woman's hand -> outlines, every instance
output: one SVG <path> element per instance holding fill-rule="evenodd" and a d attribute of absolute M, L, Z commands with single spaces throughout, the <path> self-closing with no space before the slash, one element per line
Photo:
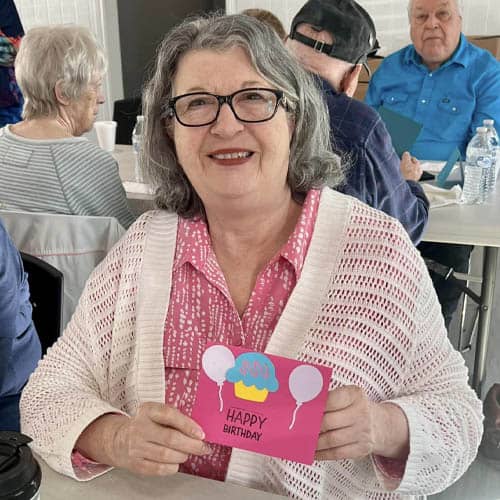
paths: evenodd
<path fill-rule="evenodd" d="M 175 408 L 164 404 L 150 402 L 141 404 L 136 415 L 130 418 L 112 414 L 104 415 L 92 423 L 81 435 L 77 443 L 77 449 L 86 456 L 102 463 L 126 469 L 144 475 L 169 475 L 177 472 L 180 464 L 186 461 L 189 455 L 202 455 L 210 453 L 210 447 L 202 441 L 204 434 L 198 424 Z"/>
<path fill-rule="evenodd" d="M 320 432 L 315 458 L 317 460 L 357 459 L 372 454 L 383 456 L 388 458 L 405 459 L 408 454 L 408 446 L 409 432 L 405 415 L 398 406 L 390 403 L 384 404 L 375 403 L 369 400 L 362 388 L 355 386 L 343 386 L 329 392 Z"/>

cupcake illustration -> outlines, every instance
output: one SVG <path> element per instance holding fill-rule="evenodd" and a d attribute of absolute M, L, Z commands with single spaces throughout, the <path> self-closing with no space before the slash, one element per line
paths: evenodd
<path fill-rule="evenodd" d="M 279 384 L 275 374 L 275 367 L 268 357 L 261 353 L 253 352 L 248 352 L 240 355 L 236 358 L 234 367 L 230 368 L 226 373 L 226 380 L 230 382 L 234 383 L 234 393 L 237 398 L 255 402 L 265 402 L 269 392 L 275 392 L 279 389 Z"/>

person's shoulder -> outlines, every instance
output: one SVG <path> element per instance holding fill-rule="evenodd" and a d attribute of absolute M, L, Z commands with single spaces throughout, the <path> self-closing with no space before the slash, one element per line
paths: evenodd
<path fill-rule="evenodd" d="M 99 168 L 99 166 L 108 167 L 116 162 L 113 156 L 108 152 L 104 150 L 92 142 L 84 138 L 74 138 L 78 140 L 64 142 L 60 141 L 52 146 L 53 153 L 59 167 L 65 164 L 74 168 L 81 167 L 85 165 L 90 165 L 94 168 Z"/>
<path fill-rule="evenodd" d="M 84 137 L 78 137 L 66 142 L 62 142 L 58 143 L 58 148 L 70 148 L 76 151 L 92 155 L 94 157 L 105 159 L 114 159 L 110 152 L 104 150 L 97 145 L 93 142 Z"/>
<path fill-rule="evenodd" d="M 155 233 L 169 230 L 176 227 L 178 220 L 178 215 L 175 213 L 160 209 L 155 209 L 142 213 L 127 230 L 127 234 L 140 234 L 145 235 L 151 232 Z"/>
<path fill-rule="evenodd" d="M 0 219 L 0 247 L 3 247 L 7 241 L 8 241 L 9 237 L 8 233 L 1 218 Z"/>
<path fill-rule="evenodd" d="M 378 114 L 372 107 L 365 103 L 356 99 L 350 97 L 343 93 L 341 94 L 332 94 L 330 98 L 332 100 L 330 110 L 331 129 L 334 136 L 342 136 L 345 141 L 351 144 L 356 143 L 364 143 L 366 139 L 376 125 L 381 120 Z"/>
<path fill-rule="evenodd" d="M 344 94 L 343 95 L 345 99 L 346 107 L 349 111 L 354 114 L 358 117 L 363 118 L 371 126 L 372 123 L 379 120 L 379 116 L 377 112 L 370 106 L 364 102 L 350 97 Z"/>
<path fill-rule="evenodd" d="M 492 70 L 497 72 L 500 71 L 500 63 L 491 53 L 491 52 L 475 45 L 468 40 L 466 40 L 466 52 L 468 59 L 472 62 L 476 72 L 479 71 Z"/>
<path fill-rule="evenodd" d="M 405 65 L 408 58 L 413 48 L 414 47 L 410 44 L 386 56 L 380 64 L 377 69 L 372 76 L 372 78 L 383 75 L 386 71 L 395 70 L 400 71 L 400 68 Z"/>
<path fill-rule="evenodd" d="M 2 220 L 0 218 L 0 255 L 2 255 L 2 264 L 6 265 L 7 269 L 12 263 L 14 259 L 18 260 L 18 251 L 11 238 L 9 233 Z"/>

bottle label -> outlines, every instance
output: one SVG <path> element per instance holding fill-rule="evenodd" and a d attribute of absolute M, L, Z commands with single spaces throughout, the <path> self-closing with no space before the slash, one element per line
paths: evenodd
<path fill-rule="evenodd" d="M 478 167 L 487 168 L 491 166 L 491 158 L 488 156 L 478 156 L 476 162 Z"/>

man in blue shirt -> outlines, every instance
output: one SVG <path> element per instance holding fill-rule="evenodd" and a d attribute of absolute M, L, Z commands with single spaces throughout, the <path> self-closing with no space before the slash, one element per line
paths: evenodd
<path fill-rule="evenodd" d="M 426 225 L 428 214 L 428 201 L 417 182 L 421 175 L 421 165 L 406 152 L 401 162 L 394 150 L 391 139 L 379 115 L 368 106 L 351 98 L 356 88 L 362 62 L 366 61 L 367 54 L 373 51 L 376 43 L 375 28 L 369 15 L 354 0 L 309 0 L 293 19 L 287 46 L 307 70 L 319 76 L 330 115 L 331 138 L 334 149 L 349 167 L 346 183 L 341 190 L 398 219 L 405 228 L 415 244 L 420 240 Z"/>
<path fill-rule="evenodd" d="M 0 430 L 19 430 L 19 401 L 21 391 L 41 356 L 41 348 L 39 339 L 31 318 L 32 309 L 29 300 L 29 293 L 27 277 L 24 272 L 21 257 L 0 220 Z"/>
<path fill-rule="evenodd" d="M 461 32 L 462 18 L 457 0 L 414 0 L 409 3 L 410 33 L 412 43 L 385 59 L 371 79 L 365 101 L 369 105 L 376 107 L 383 105 L 422 124 L 423 128 L 411 152 L 420 159 L 437 160 L 446 160 L 456 146 L 464 157 L 467 144 L 474 134 L 476 127 L 481 126 L 484 119 L 493 119 L 500 132 L 500 63 L 488 52 L 469 43 Z"/>
<path fill-rule="evenodd" d="M 408 8 L 412 44 L 386 58 L 371 79 L 365 102 L 375 107 L 382 105 L 423 124 L 423 128 L 412 150 L 420 159 L 445 160 L 457 146 L 464 157 L 467 144 L 484 119 L 494 119 L 498 130 L 500 123 L 500 64 L 486 51 L 471 45 L 461 33 L 462 17 L 458 0 L 410 0 Z M 471 246 L 423 243 L 418 247 L 424 257 L 460 272 L 467 272 Z M 462 292 L 447 281 L 443 275 L 430 271 L 441 305 L 447 327 L 450 323 Z"/>

